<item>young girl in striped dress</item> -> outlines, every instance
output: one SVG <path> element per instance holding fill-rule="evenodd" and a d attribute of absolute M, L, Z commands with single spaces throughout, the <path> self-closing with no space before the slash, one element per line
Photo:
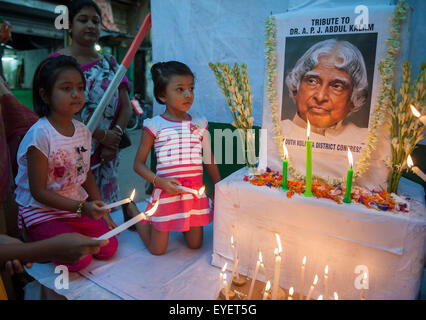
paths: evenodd
<path fill-rule="evenodd" d="M 31 241 L 37 241 L 51 238 L 64 233 L 78 233 L 95 238 L 107 232 L 115 226 L 107 210 L 103 209 L 104 203 L 90 169 L 91 133 L 83 123 L 72 118 L 84 106 L 85 78 L 76 60 L 67 56 L 60 56 L 55 58 L 48 58 L 41 63 L 36 70 L 33 82 L 33 106 L 40 118 L 27 132 L 20 144 L 17 156 L 18 172 L 16 179 L 16 201 L 19 205 L 18 224 L 19 228 L 25 228 Z M 103 247 L 93 256 L 98 259 L 109 259 L 116 253 L 118 243 L 116 238 L 110 238 L 108 244 Z M 65 263 L 60 260 L 53 263 L 66 265 L 69 271 L 78 271 L 88 266 L 92 260 L 92 255 L 88 254 L 75 263 Z"/>
<path fill-rule="evenodd" d="M 181 190 L 178 186 L 183 186 L 197 191 L 203 186 L 203 158 L 207 170 L 214 184 L 220 181 L 220 175 L 211 152 L 209 139 L 206 138 L 208 123 L 206 119 L 193 117 L 188 112 L 194 100 L 194 76 L 191 70 L 185 64 L 173 61 L 162 63 L 157 63 L 152 66 L 151 71 L 154 84 L 154 96 L 159 103 L 167 105 L 164 113 L 145 121 L 140 145 L 134 163 L 134 170 L 143 178 L 154 184 L 154 188 L 147 211 L 159 197 L 159 205 L 157 211 L 149 219 L 137 224 L 136 228 L 143 241 L 152 254 L 157 255 L 164 254 L 166 250 L 170 231 L 181 231 L 189 248 L 197 249 L 202 245 L 203 235 L 203 226 L 209 224 L 213 218 L 213 213 L 205 193 L 200 196 Z M 144 164 L 153 145 L 157 158 L 157 173 L 153 172 Z"/>

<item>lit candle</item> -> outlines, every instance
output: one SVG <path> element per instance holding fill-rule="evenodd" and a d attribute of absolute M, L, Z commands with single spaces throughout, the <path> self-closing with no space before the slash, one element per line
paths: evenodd
<path fill-rule="evenodd" d="M 338 296 L 337 292 L 334 292 L 334 300 L 338 300 L 339 299 Z"/>
<path fill-rule="evenodd" d="M 360 300 L 365 300 L 364 293 L 364 288 L 365 284 L 367 281 L 368 277 L 367 273 L 364 272 L 362 282 L 362 286 L 360 294 Z"/>
<path fill-rule="evenodd" d="M 282 189 L 284 190 L 288 190 L 287 174 L 288 168 L 288 151 L 285 145 L 285 141 L 287 140 L 284 140 L 283 143 L 284 157 L 283 164 L 282 183 Z"/>
<path fill-rule="evenodd" d="M 351 198 L 350 200 L 352 183 L 353 173 L 353 159 L 352 154 L 349 148 L 348 149 L 348 159 L 350 164 L 350 168 L 348 170 L 347 176 L 346 187 L 345 196 L 343 202 L 347 203 L 351 203 Z"/>
<path fill-rule="evenodd" d="M 293 296 L 292 298 L 294 292 L 294 288 L 292 287 L 290 287 L 289 292 L 288 300 L 293 300 Z"/>
<path fill-rule="evenodd" d="M 228 285 L 226 279 L 226 274 L 224 274 L 223 277 L 223 284 L 224 288 L 222 289 L 226 292 L 225 293 L 226 300 L 229 300 L 229 298 Z"/>
<path fill-rule="evenodd" d="M 312 147 L 311 142 L 309 138 L 310 134 L 310 123 L 308 119 L 307 122 L 307 131 L 306 152 L 306 186 L 304 194 L 304 196 L 308 197 L 312 197 L 313 195 L 311 190 L 312 180 Z"/>
<path fill-rule="evenodd" d="M 134 200 L 135 194 L 135 190 L 134 188 L 129 198 L 124 199 L 107 205 L 102 207 L 102 209 L 108 209 L 122 205 L 129 203 Z"/>
<path fill-rule="evenodd" d="M 270 281 L 267 281 L 267 284 L 266 284 L 263 296 L 263 299 L 261 300 L 266 300 L 268 296 L 268 291 L 269 291 L 271 286 Z"/>
<path fill-rule="evenodd" d="M 311 296 L 316 284 L 317 284 L 318 280 L 318 276 L 316 274 L 313 282 L 313 283 L 310 288 L 310 289 L 306 298 L 306 300 L 310 300 Z"/>
<path fill-rule="evenodd" d="M 415 116 L 424 124 L 422 125 L 426 125 L 426 116 L 420 114 L 420 113 L 411 103 L 410 108 L 411 106 L 411 110 L 414 115 Z"/>
<path fill-rule="evenodd" d="M 249 291 L 248 296 L 248 300 L 250 300 L 253 292 L 254 286 L 257 276 L 258 272 L 261 262 L 261 254 L 259 251 L 259 258 L 256 264 L 255 273 L 254 271 L 254 276 L 253 276 Z"/>
<path fill-rule="evenodd" d="M 95 239 L 99 240 L 103 240 L 108 239 L 116 235 L 142 220 L 144 220 L 148 217 L 153 215 L 156 211 L 158 207 L 159 203 L 159 199 L 158 198 L 155 204 L 151 209 L 146 212 L 146 216 L 144 212 L 141 212 L 136 216 L 119 226 L 114 229 L 113 229 L 101 236 Z"/>
<path fill-rule="evenodd" d="M 424 181 L 426 182 L 426 174 L 421 171 L 417 166 L 413 166 L 414 164 L 410 155 L 407 158 L 407 164 L 410 169 L 418 176 Z"/>
<path fill-rule="evenodd" d="M 232 285 L 232 283 L 234 279 L 235 275 L 237 275 L 237 271 L 239 260 L 238 258 L 235 258 L 234 263 L 233 269 L 232 271 L 230 283 L 230 288 Z"/>
<path fill-rule="evenodd" d="M 282 250 L 280 238 L 278 234 L 276 232 L 275 236 L 277 241 L 278 246 L 279 247 L 274 250 L 275 258 L 274 273 L 272 291 L 272 295 L 271 299 L 276 301 L 278 292 L 279 284 L 280 272 L 281 258 L 281 254 Z"/>
<path fill-rule="evenodd" d="M 259 254 L 260 266 L 262 269 L 265 279 L 266 282 L 269 278 L 266 271 L 263 261 L 261 251 Z"/>
<path fill-rule="evenodd" d="M 328 300 L 329 295 L 328 280 L 328 265 L 326 265 L 324 273 L 324 282 L 325 292 L 324 297 L 325 295 L 325 300 Z"/>
<path fill-rule="evenodd" d="M 320 295 L 317 300 L 323 300 L 323 296 L 321 295 Z"/>
<path fill-rule="evenodd" d="M 304 288 L 304 276 L 306 260 L 306 256 L 304 256 L 302 263 L 301 272 L 300 287 L 299 300 L 303 300 Z"/>
<path fill-rule="evenodd" d="M 182 191 L 194 194 L 195 195 L 198 197 L 202 196 L 205 190 L 205 186 L 203 186 L 198 190 L 193 189 L 183 186 L 179 185 L 175 185 L 176 187 Z"/>
<path fill-rule="evenodd" d="M 223 276 L 226 271 L 227 265 L 227 263 L 225 263 L 220 273 L 216 288 L 215 292 L 214 299 L 217 299 L 221 284 L 222 280 L 223 280 Z"/>

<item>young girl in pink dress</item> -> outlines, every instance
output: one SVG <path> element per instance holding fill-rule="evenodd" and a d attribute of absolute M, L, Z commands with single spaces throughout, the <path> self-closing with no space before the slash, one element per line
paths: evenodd
<path fill-rule="evenodd" d="M 154 84 L 154 96 L 159 103 L 167 105 L 164 114 L 145 120 L 140 145 L 134 163 L 134 169 L 140 176 L 154 184 L 154 188 L 147 211 L 159 197 L 159 206 L 155 214 L 147 220 L 137 224 L 136 228 L 143 241 L 152 254 L 160 255 L 166 252 L 170 231 L 181 231 L 189 248 L 197 249 L 202 245 L 203 235 L 203 226 L 209 224 L 213 218 L 213 212 L 209 205 L 209 200 L 205 194 L 199 196 L 180 190 L 179 185 L 198 191 L 203 186 L 203 158 L 207 170 L 214 184 L 221 180 L 219 172 L 210 149 L 209 139 L 204 138 L 208 133 L 207 129 L 208 123 L 206 119 L 193 117 L 188 112 L 194 100 L 194 76 L 192 72 L 185 64 L 173 61 L 162 63 L 157 63 L 152 66 L 151 71 Z M 157 161 L 157 173 L 152 172 L 145 163 L 150 150 L 153 145 L 156 153 Z"/>
<path fill-rule="evenodd" d="M 107 232 L 115 225 L 108 214 L 108 210 L 102 209 L 104 203 L 90 169 L 91 133 L 84 124 L 74 119 L 73 115 L 82 109 L 84 102 L 85 78 L 75 58 L 64 56 L 44 60 L 36 70 L 33 82 L 33 106 L 40 118 L 28 131 L 20 144 L 17 156 L 18 172 L 16 179 L 16 201 L 19 205 L 18 226 L 26 229 L 31 241 L 39 241 L 65 233 L 78 233 L 95 238 Z M 117 238 L 110 238 L 108 244 L 102 247 L 95 257 L 99 259 L 110 259 L 117 250 Z M 53 263 L 66 265 L 70 271 L 78 271 L 86 267 L 93 260 L 90 254 L 75 263 L 64 263 L 58 260 Z"/>

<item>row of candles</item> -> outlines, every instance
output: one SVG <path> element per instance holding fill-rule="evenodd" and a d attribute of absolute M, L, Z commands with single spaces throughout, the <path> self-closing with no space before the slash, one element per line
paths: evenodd
<path fill-rule="evenodd" d="M 263 295 L 261 300 L 267 300 L 270 296 L 271 300 L 275 300 L 278 298 L 279 284 L 281 264 L 281 256 L 282 250 L 280 238 L 278 234 L 275 234 L 278 247 L 274 251 L 275 259 L 272 286 L 265 269 L 265 268 L 260 250 L 254 273 L 249 289 L 247 297 L 248 300 L 252 299 L 256 279 L 260 268 L 262 268 L 266 282 Z M 226 277 L 227 263 L 225 263 L 219 275 L 214 297 L 216 299 L 223 282 L 223 292 L 224 290 L 226 300 L 229 300 L 229 295 L 235 274 L 238 278 L 238 266 L 239 260 L 235 253 L 235 245 L 233 240 L 233 236 L 231 236 L 231 247 L 233 252 L 234 264 L 231 275 L 230 283 L 229 286 Z M 306 256 L 305 255 L 302 262 L 299 292 L 299 300 L 303 300 L 305 277 Z M 327 264 L 324 271 L 324 295 L 319 295 L 318 300 L 325 300 L 329 299 L 328 266 Z M 313 282 L 309 289 L 306 300 L 310 300 L 313 292 L 318 282 L 318 276 L 316 273 Z M 294 288 L 290 287 L 287 300 L 293 300 Z M 360 294 L 360 300 L 365 300 L 365 290 L 363 285 Z M 367 273 L 363 273 L 362 285 L 369 279 Z M 334 292 L 333 296 L 335 300 L 338 300 L 338 296 L 337 292 Z"/>
<path fill-rule="evenodd" d="M 307 119 L 307 130 L 306 153 L 306 186 L 304 196 L 309 197 L 313 196 L 311 189 L 312 183 L 312 144 L 310 138 L 310 123 Z M 347 203 L 351 203 L 350 197 L 352 185 L 352 181 L 354 172 L 353 167 L 353 160 L 352 153 L 348 147 L 348 158 L 350 166 L 347 173 L 346 187 L 345 196 L 343 202 Z M 288 151 L 285 145 L 285 139 L 283 145 L 284 154 L 283 167 L 283 184 L 282 186 L 283 190 L 288 190 L 287 176 L 288 174 Z M 410 169 L 424 181 L 426 181 L 426 174 L 421 171 L 417 166 L 412 166 L 414 165 L 410 155 L 408 155 L 407 160 L 407 164 Z M 410 105 L 413 114 L 426 126 L 426 116 L 422 116 L 413 105 Z"/>

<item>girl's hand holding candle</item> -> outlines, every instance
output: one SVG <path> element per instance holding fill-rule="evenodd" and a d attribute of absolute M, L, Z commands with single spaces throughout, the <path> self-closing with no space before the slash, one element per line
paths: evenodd
<path fill-rule="evenodd" d="M 203 186 L 198 190 L 193 189 L 179 185 L 176 185 L 175 187 L 185 192 L 191 193 L 197 196 L 198 197 L 200 197 L 204 194 L 205 190 L 205 186 Z"/>
<path fill-rule="evenodd" d="M 135 196 L 135 190 L 134 188 L 129 198 L 124 199 L 110 204 L 103 207 L 101 208 L 104 209 L 109 209 L 122 205 L 132 202 Z"/>

